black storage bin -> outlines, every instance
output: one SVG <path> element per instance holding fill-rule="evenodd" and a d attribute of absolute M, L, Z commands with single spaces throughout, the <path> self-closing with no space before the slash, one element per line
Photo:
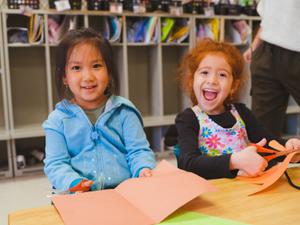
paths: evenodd
<path fill-rule="evenodd" d="M 33 9 L 39 9 L 40 7 L 40 1 L 38 0 L 32 0 L 28 1 L 22 0 L 15 1 L 17 0 L 8 0 L 7 3 L 8 8 L 11 9 L 19 9 L 21 5 L 22 6 L 26 6 L 29 7 Z"/>

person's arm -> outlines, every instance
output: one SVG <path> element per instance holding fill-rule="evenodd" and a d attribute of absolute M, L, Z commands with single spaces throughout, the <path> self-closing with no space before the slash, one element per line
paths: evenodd
<path fill-rule="evenodd" d="M 262 43 L 262 39 L 260 37 L 260 33 L 261 35 L 262 28 L 260 27 L 250 47 L 244 52 L 243 56 L 246 62 L 250 62 L 252 58 L 252 54 L 258 46 Z"/>
<path fill-rule="evenodd" d="M 60 128 L 55 126 L 52 122 L 48 120 L 44 124 L 45 135 L 46 141 L 46 146 L 45 153 L 46 151 L 46 156 L 44 160 L 45 165 L 44 169 L 45 173 L 53 186 L 60 191 L 65 191 L 72 187 L 75 181 L 80 181 L 87 178 L 81 176 L 74 170 L 70 164 L 71 158 L 70 154 L 69 154 L 64 135 Z"/>
<path fill-rule="evenodd" d="M 127 152 L 126 155 L 129 166 L 132 173 L 133 177 L 151 176 L 151 171 L 156 165 L 156 163 L 153 151 L 151 150 L 148 142 L 142 125 L 141 119 L 131 108 L 124 107 L 122 110 L 121 117 L 120 119 L 123 126 L 124 144 Z"/>
<path fill-rule="evenodd" d="M 199 123 L 195 115 L 191 109 L 186 109 L 185 111 L 179 114 L 176 118 L 175 122 L 178 134 L 178 140 L 180 151 L 178 162 L 178 167 L 184 170 L 192 172 L 202 177 L 207 179 L 224 178 L 232 178 L 236 176 L 238 170 L 230 170 L 230 160 L 231 154 L 212 157 L 204 155 L 203 156 L 198 148 L 198 143 Z"/>

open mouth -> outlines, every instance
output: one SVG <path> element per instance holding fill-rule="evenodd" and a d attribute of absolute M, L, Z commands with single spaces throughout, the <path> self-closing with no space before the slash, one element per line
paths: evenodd
<path fill-rule="evenodd" d="M 96 87 L 96 85 L 91 85 L 93 86 L 82 86 L 81 88 L 83 89 L 90 90 Z"/>
<path fill-rule="evenodd" d="M 209 90 L 203 90 L 203 95 L 205 99 L 205 100 L 210 101 L 212 101 L 217 98 L 218 92 Z"/>

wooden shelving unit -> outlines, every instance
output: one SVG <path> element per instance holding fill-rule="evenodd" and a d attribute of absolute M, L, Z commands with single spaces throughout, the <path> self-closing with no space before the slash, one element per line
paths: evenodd
<path fill-rule="evenodd" d="M 117 63 L 120 80 L 120 94 L 133 102 L 142 113 L 147 136 L 154 151 L 160 154 L 164 153 L 163 135 L 169 125 L 173 124 L 176 114 L 188 106 L 188 101 L 179 89 L 176 80 L 176 73 L 178 64 L 183 56 L 195 45 L 197 38 L 197 23 L 215 19 L 219 21 L 219 35 L 218 40 L 222 41 L 226 36 L 226 24 L 232 21 L 245 20 L 251 30 L 256 31 L 259 24 L 260 17 L 236 16 L 219 16 L 209 17 L 201 15 L 184 14 L 180 16 L 175 16 L 165 13 L 148 13 L 140 14 L 125 12 L 121 14 L 99 11 L 86 11 L 88 10 L 58 12 L 54 10 L 33 10 L 32 13 L 41 15 L 44 19 L 44 42 L 38 45 L 8 43 L 7 28 L 15 26 L 27 26 L 28 18 L 18 10 L 1 9 L 1 16 L 1 45 L 1 58 L 0 71 L 1 75 L 0 108 L 0 160 L 2 152 L 7 152 L 5 156 L 7 162 L 4 173 L 0 171 L 0 175 L 12 176 L 12 166 L 16 177 L 24 174 L 37 172 L 42 170 L 42 164 L 38 163 L 31 165 L 28 162 L 26 168 L 19 168 L 16 159 L 18 155 L 30 155 L 30 149 L 44 149 L 44 134 L 41 125 L 58 101 L 54 83 L 54 69 L 56 44 L 49 42 L 48 18 L 54 15 L 77 16 L 79 23 L 78 27 L 92 27 L 101 33 L 102 29 L 99 23 L 104 17 L 115 16 L 122 18 L 122 28 L 120 42 L 112 43 Z M 147 43 L 129 43 L 127 34 L 128 24 L 133 19 L 143 17 L 158 17 L 156 31 L 158 33 L 157 40 Z M 162 18 L 169 17 L 179 20 L 185 19 L 189 21 L 189 37 L 182 43 L 168 43 L 161 41 Z M 247 43 L 237 45 L 242 51 L 250 46 L 254 33 Z"/>

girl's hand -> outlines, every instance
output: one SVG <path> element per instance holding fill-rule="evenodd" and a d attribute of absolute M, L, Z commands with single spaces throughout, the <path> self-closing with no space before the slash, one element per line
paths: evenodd
<path fill-rule="evenodd" d="M 151 169 L 147 168 L 144 168 L 140 171 L 139 176 L 140 177 L 151 177 L 152 176 L 152 172 Z"/>
<path fill-rule="evenodd" d="M 245 61 L 247 62 L 251 62 L 252 56 L 252 48 L 251 47 L 249 48 L 244 52 L 243 56 Z"/>
<path fill-rule="evenodd" d="M 255 146 L 249 146 L 244 149 L 243 150 L 238 152 L 231 155 L 230 164 L 230 168 L 231 170 L 236 169 L 240 170 L 238 174 L 239 175 L 248 176 L 253 177 L 261 175 L 265 169 L 268 165 L 267 161 L 261 156 L 256 152 L 257 150 Z M 266 139 L 262 139 L 261 141 L 257 143 L 257 144 L 262 146 L 266 144 Z"/>
<path fill-rule="evenodd" d="M 286 142 L 285 147 L 287 150 L 296 149 L 300 149 L 300 140 L 296 138 L 292 138 L 290 139 Z"/>
<path fill-rule="evenodd" d="M 285 146 L 287 150 L 294 149 L 300 149 L 300 140 L 295 138 L 293 138 L 289 139 L 286 143 Z M 300 161 L 300 153 L 297 153 L 291 160 L 292 163 L 296 163 Z"/>

